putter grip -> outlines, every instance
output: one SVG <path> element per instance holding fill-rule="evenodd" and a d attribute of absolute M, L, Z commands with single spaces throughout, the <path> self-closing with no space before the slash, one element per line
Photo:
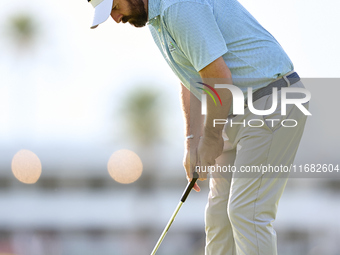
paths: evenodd
<path fill-rule="evenodd" d="M 198 173 L 196 172 L 193 173 L 193 178 L 190 183 L 189 182 L 182 196 L 181 201 L 182 202 L 184 203 L 193 187 L 195 183 L 199 177 Z"/>

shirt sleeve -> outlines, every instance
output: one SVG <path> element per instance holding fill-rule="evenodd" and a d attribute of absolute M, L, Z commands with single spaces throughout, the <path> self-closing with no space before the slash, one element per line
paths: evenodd
<path fill-rule="evenodd" d="M 164 12 L 163 18 L 168 31 L 182 51 L 186 56 L 196 70 L 198 72 L 215 60 L 225 54 L 228 50 L 225 41 L 216 21 L 211 7 L 208 4 L 187 1 L 174 4 L 168 7 Z"/>

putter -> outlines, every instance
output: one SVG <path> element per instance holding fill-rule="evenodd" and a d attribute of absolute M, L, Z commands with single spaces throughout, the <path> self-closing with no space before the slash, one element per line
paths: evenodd
<path fill-rule="evenodd" d="M 151 255 L 155 255 L 159 247 L 168 231 L 174 220 L 176 216 L 182 205 L 186 200 L 195 183 L 199 177 L 198 173 L 196 172 L 193 173 L 193 178 L 190 183 L 189 182 L 181 198 L 179 203 L 176 208 L 168 223 L 165 228 L 156 244 L 151 254 Z"/>

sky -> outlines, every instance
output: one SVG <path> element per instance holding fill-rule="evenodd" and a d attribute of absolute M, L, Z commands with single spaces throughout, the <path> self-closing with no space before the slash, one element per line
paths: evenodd
<path fill-rule="evenodd" d="M 24 136 L 33 133 L 43 139 L 47 139 L 52 136 L 59 139 L 63 137 L 78 140 L 86 138 L 93 139 L 97 132 L 103 132 L 102 127 L 110 126 L 110 117 L 115 105 L 131 86 L 147 83 L 153 86 L 161 86 L 165 91 L 169 90 L 173 91 L 173 97 L 177 99 L 177 90 L 170 87 L 171 82 L 178 84 L 177 80 L 165 67 L 160 55 L 156 50 L 147 51 L 147 45 L 153 43 L 146 28 L 132 33 L 132 27 L 126 26 L 122 27 L 120 31 L 127 30 L 123 40 L 118 40 L 118 36 L 105 30 L 112 29 L 113 22 L 109 22 L 100 30 L 90 30 L 89 25 L 92 18 L 92 13 L 89 5 L 69 5 L 64 9 L 55 2 L 33 1 L 27 10 L 24 6 L 28 3 L 22 2 L 21 8 L 28 12 L 36 13 L 37 20 L 42 21 L 40 44 L 31 52 L 17 57 L 8 42 L 2 40 L 2 49 L 9 48 L 1 53 L 2 57 L 1 64 L 2 71 L 1 94 L 1 130 L 2 138 L 16 137 L 24 131 Z M 15 6 L 7 7 L 10 11 L 4 13 L 14 13 Z M 25 119 L 28 112 L 34 112 L 29 119 Z M 164 68 L 158 68 L 160 61 Z M 24 124 L 19 121 L 24 119 Z M 6 19 L 2 14 L 2 20 Z"/>
<path fill-rule="evenodd" d="M 21 147 L 33 143 L 68 143 L 81 144 L 85 142 L 101 144 L 111 140 L 118 136 L 119 122 L 115 115 L 126 94 L 146 84 L 151 89 L 161 89 L 166 96 L 164 101 L 167 105 L 168 125 L 171 130 L 168 139 L 174 141 L 175 147 L 182 148 L 183 139 L 183 122 L 179 98 L 179 82 L 166 63 L 153 41 L 147 28 L 138 29 L 126 24 L 116 24 L 113 20 L 109 20 L 94 30 L 89 29 L 92 20 L 93 10 L 86 0 L 80 1 L 32 0 L 32 1 L 16 0 L 7 2 L 0 11 L 0 146 L 11 146 L 18 143 Z M 340 70 L 338 62 L 340 55 L 340 37 L 338 32 L 340 2 L 333 0 L 318 1 L 314 0 L 260 0 L 256 1 L 242 0 L 241 2 L 255 17 L 280 43 L 292 60 L 299 75 L 308 78 L 333 78 L 340 77 Z M 6 20 L 13 15 L 24 12 L 35 16 L 39 33 L 37 44 L 27 52 L 18 52 L 8 38 L 5 30 Z M 329 103 L 334 101 L 339 90 L 334 79 L 329 90 L 317 85 L 310 87 L 315 104 L 311 106 L 318 112 L 319 107 L 330 114 L 333 109 Z M 332 141 L 339 139 L 334 125 L 328 125 L 327 132 L 337 135 Z M 315 122 L 319 129 L 326 129 L 324 123 L 316 118 Z M 317 140 L 318 136 L 313 134 L 319 131 L 314 127 L 310 135 Z M 307 137 L 306 142 L 312 140 Z"/>
<path fill-rule="evenodd" d="M 10 169 L 12 157 L 21 149 L 30 149 L 40 157 L 43 168 L 42 175 L 49 169 L 56 176 L 83 178 L 87 175 L 107 176 L 106 165 L 111 154 L 116 150 L 129 148 L 129 134 L 124 134 L 118 114 L 128 93 L 146 86 L 151 90 L 158 90 L 165 106 L 164 119 L 167 128 L 164 137 L 167 143 L 160 149 L 150 150 L 149 155 L 156 153 L 162 156 L 154 161 L 163 176 L 177 175 L 184 178 L 182 166 L 184 127 L 179 97 L 179 82 L 166 63 L 152 39 L 148 28 L 137 29 L 127 24 L 117 24 L 111 19 L 94 30 L 90 29 L 93 13 L 92 6 L 85 0 L 76 1 L 60 0 L 10 0 L 0 7 L 0 178 L 6 174 L 11 175 Z M 272 35 L 277 39 L 294 63 L 295 69 L 304 80 L 306 87 L 312 94 L 310 110 L 313 115 L 309 116 L 295 163 L 327 163 L 339 164 L 340 139 L 339 132 L 338 104 L 340 69 L 340 36 L 339 32 L 340 16 L 340 1 L 333 0 L 239 0 Z M 297 188 L 283 196 L 278 217 L 281 229 L 292 225 L 314 232 L 317 225 L 328 230 L 337 228 L 333 220 L 337 218 L 337 195 L 332 196 L 326 191 L 322 193 L 317 190 L 306 189 L 306 186 L 320 185 L 316 178 L 314 182 L 299 182 L 300 193 Z M 100 200 L 96 194 L 85 194 L 78 210 L 88 209 L 88 201 L 94 201 L 97 214 L 91 214 L 91 222 L 84 218 L 79 219 L 91 223 L 97 216 L 105 224 L 114 218 L 110 212 L 107 219 L 102 217 L 100 203 L 109 204 L 108 210 L 117 213 L 116 206 L 121 205 L 129 214 L 123 214 L 130 224 L 155 221 L 161 226 L 168 218 L 167 213 L 172 211 L 172 202 L 178 201 L 174 192 L 165 200 L 163 192 L 156 192 L 156 198 L 147 196 L 164 211 L 159 213 L 162 217 L 154 217 L 141 203 L 146 200 L 131 199 L 129 194 L 135 194 L 130 185 L 127 198 L 104 193 Z M 8 18 L 21 13 L 27 13 L 35 17 L 39 34 L 35 45 L 27 51 L 18 51 L 8 36 L 6 26 Z M 63 195 L 44 200 L 44 205 L 51 213 L 42 212 L 46 223 L 57 213 L 53 209 L 66 200 L 66 209 L 77 196 Z M 182 209 L 177 223 L 187 222 L 196 218 L 187 217 L 194 206 L 206 202 L 201 191 L 200 196 L 192 196 L 193 204 Z M 21 224 L 20 218 L 31 220 L 25 214 L 5 213 L 6 217 L 19 217 L 19 221 L 14 218 L 16 224 Z M 145 209 L 140 216 L 130 215 L 135 212 L 128 206 L 131 201 L 136 207 Z M 30 202 L 24 194 L 19 194 L 17 204 Z M 74 218 L 67 216 L 68 210 L 58 211 L 61 220 Z M 194 211 L 201 212 L 205 206 L 198 206 Z M 186 225 L 176 224 L 174 228 Z M 1 194 L 7 200 L 6 193 Z M 44 223 L 39 217 L 39 222 Z"/>

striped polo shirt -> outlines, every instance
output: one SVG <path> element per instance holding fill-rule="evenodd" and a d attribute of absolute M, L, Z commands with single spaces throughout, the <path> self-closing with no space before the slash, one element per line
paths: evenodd
<path fill-rule="evenodd" d="M 253 87 L 254 91 L 269 84 L 273 80 L 293 70 L 293 64 L 280 45 L 270 33 L 262 27 L 252 15 L 236 0 L 148 0 L 148 25 L 154 40 L 168 64 L 181 81 L 197 98 L 201 99 L 201 91 L 189 84 L 200 80 L 199 71 L 218 58 L 222 56 L 232 74 L 233 84 L 239 87 L 245 93 L 248 87 Z"/>

